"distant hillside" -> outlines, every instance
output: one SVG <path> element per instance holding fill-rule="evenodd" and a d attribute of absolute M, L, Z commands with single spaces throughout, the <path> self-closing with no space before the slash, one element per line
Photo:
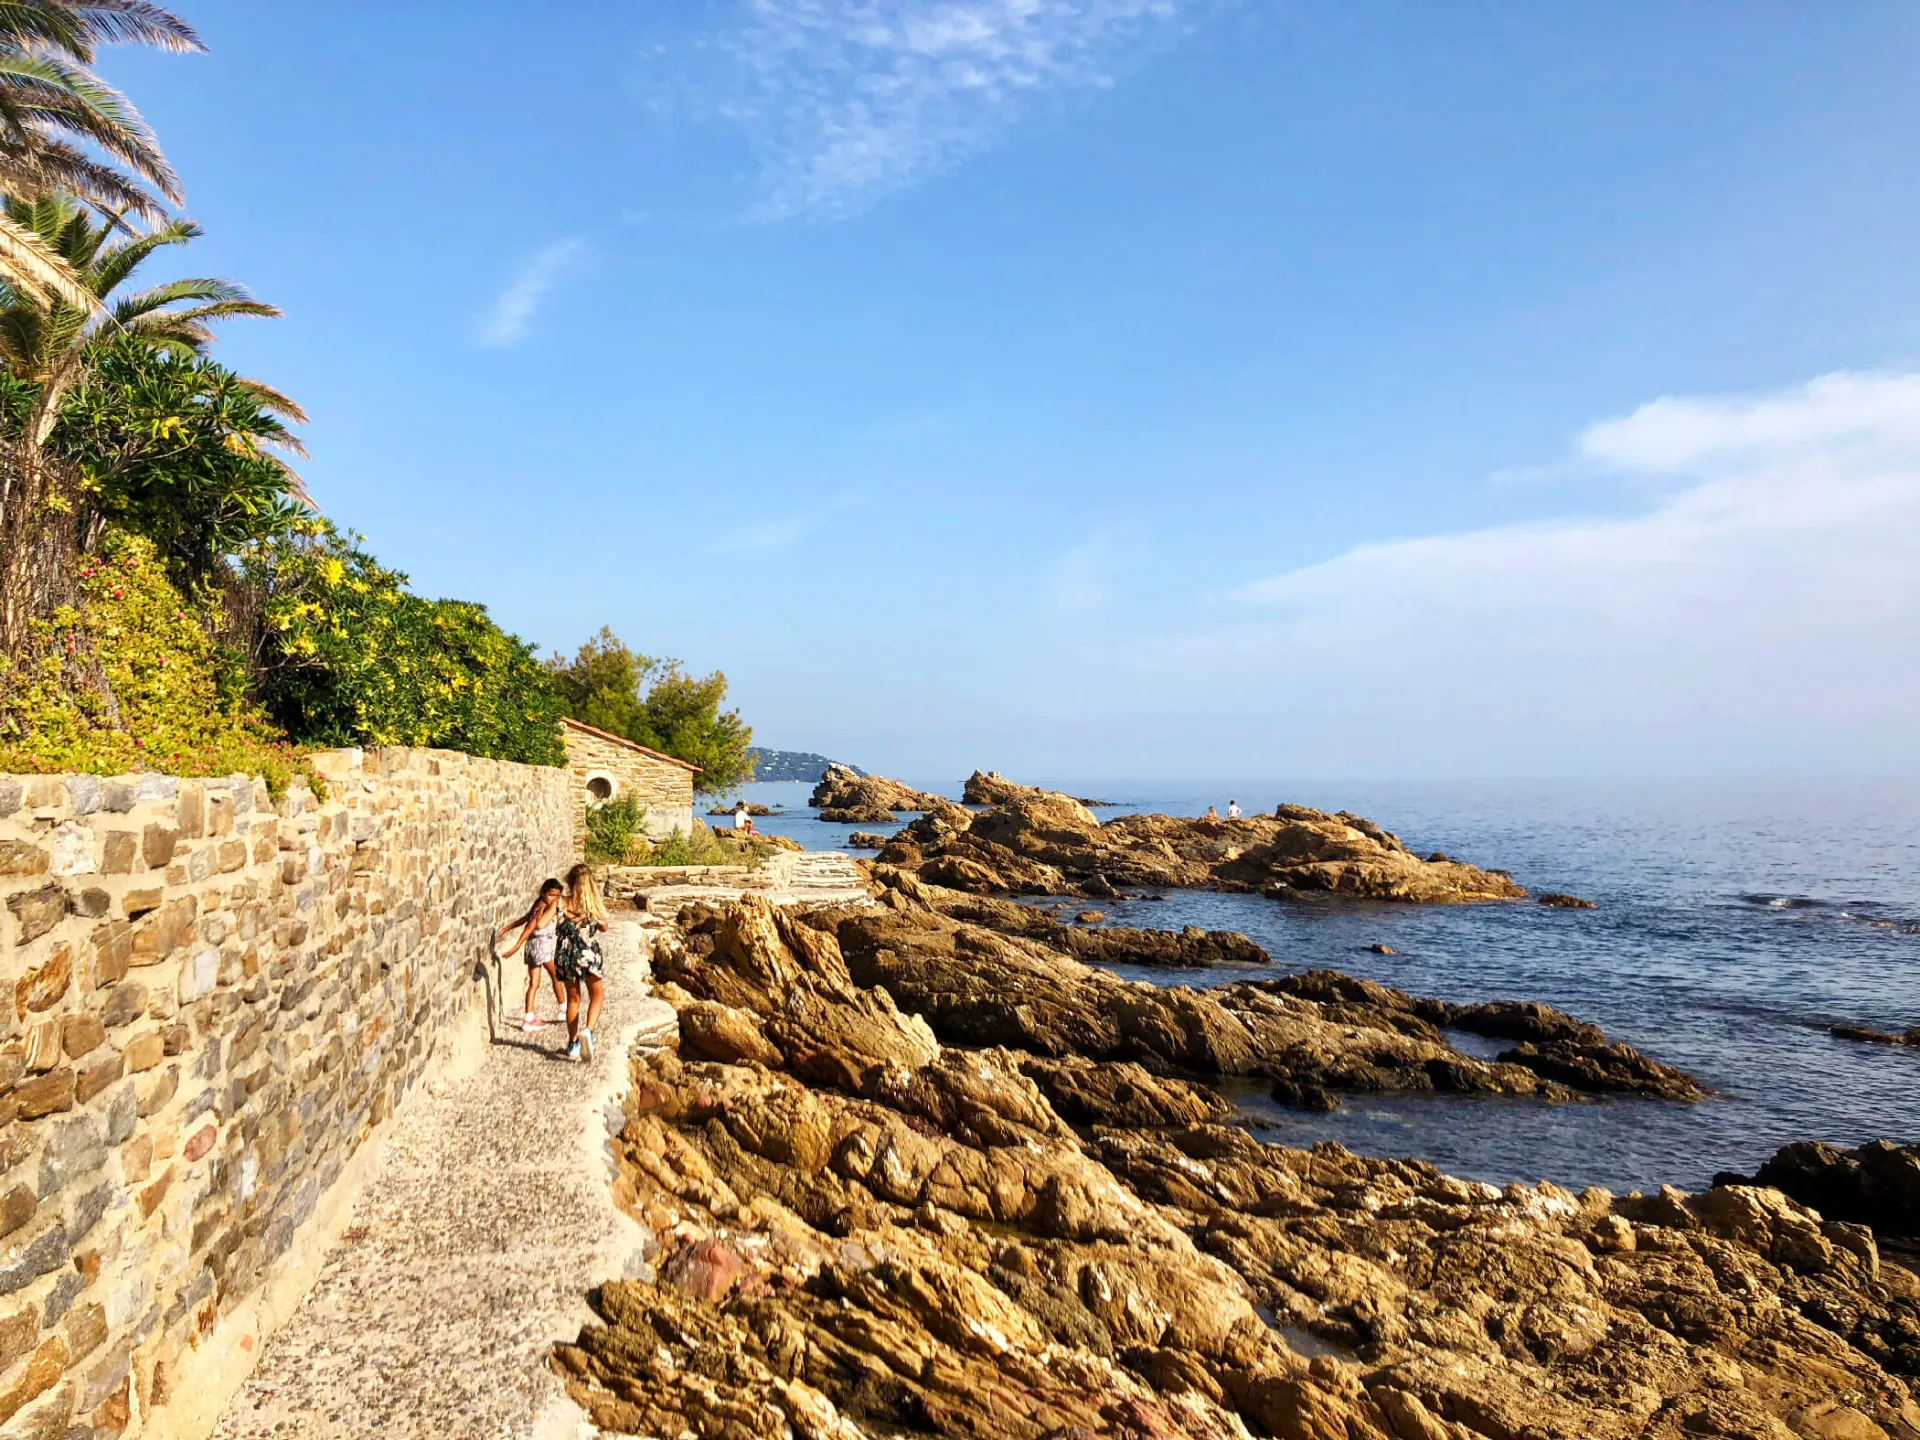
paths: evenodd
<path fill-rule="evenodd" d="M 827 756 L 809 752 L 798 752 L 754 747 L 749 751 L 754 769 L 754 779 L 758 781 L 800 781 L 811 784 L 820 780 L 831 761 Z M 865 776 L 866 771 L 848 765 L 856 774 Z"/>

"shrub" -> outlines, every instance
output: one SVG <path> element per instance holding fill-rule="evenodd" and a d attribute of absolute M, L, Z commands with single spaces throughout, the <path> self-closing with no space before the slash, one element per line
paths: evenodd
<path fill-rule="evenodd" d="M 759 868 L 777 850 L 774 845 L 759 839 L 735 840 L 731 835 L 723 835 L 696 819 L 690 832 L 676 828 L 666 840 L 654 843 L 640 857 L 636 863 L 646 866 L 670 867 L 745 864 L 750 870 Z"/>
<path fill-rule="evenodd" d="M 636 848 L 636 841 L 644 842 L 642 831 L 646 810 L 633 796 L 623 796 L 599 805 L 588 805 L 586 812 L 586 858 L 589 862 L 627 864 Z"/>
<path fill-rule="evenodd" d="M 302 759 L 232 679 L 231 668 L 168 578 L 153 545 L 146 539 L 109 530 L 98 555 L 87 559 L 77 574 L 80 600 L 36 625 L 30 651 L 12 663 L 0 659 L 0 770 L 26 773 L 73 772 L 111 774 L 151 769 L 179 775 L 261 774 L 277 795 L 304 766 Z"/>
<path fill-rule="evenodd" d="M 360 744 L 429 746 L 538 765 L 564 765 L 565 753 L 559 731 L 560 707 L 547 672 L 528 645 L 500 629 L 477 603 L 420 598 L 407 589 L 407 576 L 381 565 L 351 536 L 319 522 L 299 540 L 250 547 L 242 556 L 241 575 L 258 608 L 262 653 L 256 663 L 261 695 L 272 716 L 299 742 L 320 745 Z"/>

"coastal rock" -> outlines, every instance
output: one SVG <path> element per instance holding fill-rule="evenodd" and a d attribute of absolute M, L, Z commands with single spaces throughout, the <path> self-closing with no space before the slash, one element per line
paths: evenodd
<path fill-rule="evenodd" d="M 980 964 L 1002 985 L 1025 963 L 1036 983 L 1005 998 L 1061 1013 L 1043 975 L 1073 963 L 919 908 L 899 890 L 869 930 L 849 910 L 778 916 L 751 900 L 725 915 L 695 912 L 655 959 L 683 1021 L 704 1006 L 746 1006 L 779 1058 L 722 1062 L 666 1052 L 636 1056 L 618 1137 L 616 1195 L 665 1255 L 658 1282 L 611 1280 L 592 1295 L 597 1318 L 552 1360 L 591 1422 L 616 1433 L 726 1440 L 846 1440 L 895 1433 L 1014 1440 L 1241 1440 L 1252 1433 L 1301 1440 L 1623 1440 L 1635 1436 L 1920 1437 L 1920 1279 L 1874 1258 L 1870 1241 L 1774 1191 L 1748 1187 L 1636 1197 L 1454 1180 L 1427 1164 L 1266 1145 L 1229 1123 L 1217 1094 L 1144 1061 L 1020 1044 L 959 1049 L 960 1010 L 928 1011 L 936 1046 L 883 980 L 931 969 L 930 993 Z M 1183 1014 L 1198 1034 L 1211 1026 L 1176 995 L 1166 1009 L 1105 1006 L 1115 1035 L 1147 1032 Z M 1262 991 L 1284 1011 L 1318 1002 Z M 1393 1009 L 1363 989 L 1347 1002 Z"/>
<path fill-rule="evenodd" d="M 1903 1045 L 1920 1046 L 1920 1026 L 1909 1027 L 1899 1035 L 1863 1026 L 1837 1025 L 1830 1028 L 1830 1033 L 1836 1038 L 1859 1042 L 1898 1046 Z"/>
<path fill-rule="evenodd" d="M 831 806 L 821 808 L 816 816 L 819 820 L 831 823 L 860 824 L 889 824 L 895 820 L 892 812 L 882 807 L 868 806 Z"/>
<path fill-rule="evenodd" d="M 944 798 L 915 790 L 898 781 L 878 776 L 863 775 L 844 765 L 831 764 L 810 796 L 809 803 L 822 810 L 860 810 L 880 813 L 880 824 L 890 820 L 894 811 L 924 812 L 953 804 Z"/>
<path fill-rule="evenodd" d="M 881 850 L 889 843 L 886 836 L 868 832 L 856 831 L 848 836 L 847 843 L 850 847 L 864 849 Z"/>
<path fill-rule="evenodd" d="M 1882 1139 L 1850 1151 L 1819 1142 L 1802 1142 L 1783 1147 L 1761 1167 L 1750 1183 L 1774 1187 L 1831 1219 L 1861 1223 L 1890 1236 L 1920 1239 L 1920 1144 L 1898 1146 Z M 1739 1177 L 1717 1177 L 1737 1181 Z"/>
<path fill-rule="evenodd" d="M 1116 886 L 1214 888 L 1298 898 L 1316 894 L 1433 903 L 1522 898 L 1527 892 L 1505 875 L 1452 860 L 1422 860 L 1390 833 L 1358 816 L 1283 805 L 1274 814 L 1229 820 L 1129 814 L 1102 824 L 1082 802 L 1061 794 L 1012 785 L 1006 799 L 966 822 L 906 830 L 890 863 L 913 866 L 937 883 L 984 893 L 1111 895 Z"/>
<path fill-rule="evenodd" d="M 998 771 L 984 772 L 977 770 L 964 782 L 962 800 L 966 806 L 994 807 L 1020 799 L 1050 794 L 1038 787 L 1024 785 L 1007 780 Z M 1114 804 L 1108 801 L 1080 798 L 1077 803 L 1090 807 L 1105 807 Z"/>
<path fill-rule="evenodd" d="M 1598 908 L 1594 902 L 1572 895 L 1558 892 L 1543 892 L 1537 898 L 1537 903 L 1554 908 L 1579 909 L 1593 909 Z"/>
<path fill-rule="evenodd" d="M 746 807 L 748 815 L 756 817 L 766 817 L 781 813 L 779 809 L 758 803 L 749 803 Z M 739 807 L 718 804 L 709 808 L 706 813 L 710 816 L 730 816 L 737 813 Z"/>

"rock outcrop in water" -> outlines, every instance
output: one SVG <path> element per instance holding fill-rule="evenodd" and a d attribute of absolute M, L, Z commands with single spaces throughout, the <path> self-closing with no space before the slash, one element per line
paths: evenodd
<path fill-rule="evenodd" d="M 1048 975 L 1041 948 L 895 902 L 884 912 L 775 913 L 753 900 L 662 941 L 655 964 L 681 1020 L 681 1053 L 636 1058 L 618 1149 L 621 1202 L 645 1224 L 650 1262 L 596 1294 L 599 1316 L 554 1362 L 595 1423 L 618 1433 L 742 1440 L 918 1434 L 1000 1440 L 1235 1440 L 1253 1433 L 1299 1440 L 1449 1440 L 1718 1435 L 1920 1438 L 1920 1280 L 1880 1260 L 1867 1230 L 1826 1220 L 1773 1190 L 1744 1187 L 1634 1199 L 1457 1181 L 1427 1165 L 1266 1146 L 1228 1124 L 1218 1096 L 1172 1074 L 1164 1056 L 1223 1055 L 1258 1042 L 1189 996 Z M 1004 979 L 1036 973 L 1029 1003 L 1010 993 L 989 1027 L 1011 1040 L 976 1049 L 969 1007 L 943 993 L 975 967 Z M 1349 1031 L 1306 999 L 1261 991 L 1280 1014 L 1300 1007 L 1300 1034 Z M 1369 993 L 1343 1002 L 1399 1010 Z"/>
<path fill-rule="evenodd" d="M 960 808 L 942 797 L 917 791 L 898 781 L 879 776 L 863 775 L 844 765 L 832 764 L 828 768 L 809 798 L 809 804 L 821 809 L 819 819 L 851 823 L 891 823 L 895 812 L 923 812 Z"/>
<path fill-rule="evenodd" d="M 977 770 L 963 783 L 963 803 L 969 806 L 993 807 L 1020 799 L 1033 798 L 1055 793 L 1007 780 L 998 771 L 984 772 Z M 1114 802 L 1072 796 L 1080 805 L 1091 807 L 1106 807 Z"/>
<path fill-rule="evenodd" d="M 1134 814 L 1102 823 L 1079 800 L 1047 791 L 1017 794 L 982 815 L 950 808 L 925 815 L 908 826 L 880 856 L 941 886 L 985 894 L 1001 893 L 1111 896 L 1116 886 L 1186 887 L 1259 892 L 1285 899 L 1327 894 L 1356 898 L 1441 903 L 1520 898 L 1528 893 L 1506 875 L 1448 859 L 1421 859 L 1395 836 L 1361 817 L 1282 805 L 1274 814 L 1229 820 Z"/>

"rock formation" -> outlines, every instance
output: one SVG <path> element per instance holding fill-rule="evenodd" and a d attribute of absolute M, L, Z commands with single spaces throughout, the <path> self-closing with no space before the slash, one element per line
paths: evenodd
<path fill-rule="evenodd" d="M 1205 1007 L 1202 996 L 1122 985 L 1022 941 L 947 919 L 894 889 L 886 908 L 796 915 L 750 900 L 661 940 L 655 965 L 681 1021 L 680 1053 L 637 1057 L 620 1136 L 618 1198 L 646 1227 L 647 1251 L 593 1297 L 599 1317 L 554 1362 L 596 1425 L 621 1433 L 723 1440 L 929 1435 L 999 1440 L 1242 1440 L 1447 1440 L 1708 1435 L 1920 1438 L 1920 1280 L 1879 1258 L 1871 1234 L 1758 1187 L 1634 1197 L 1457 1181 L 1426 1165 L 1264 1145 L 1230 1124 L 1216 1094 L 1171 1072 L 1257 1052 L 1284 1028 L 1309 1050 L 1362 1027 L 1325 1018 L 1320 1002 L 1268 988 Z M 1400 1015 L 1397 1000 L 1324 982 L 1339 1003 Z M 1559 1031 L 1553 1013 L 1494 1022 Z"/>
<path fill-rule="evenodd" d="M 1877 1044 L 1920 1047 L 1920 1026 L 1909 1026 L 1899 1035 L 1863 1026 L 1837 1025 L 1830 1028 L 1830 1033 L 1836 1038 L 1852 1041 Z"/>
<path fill-rule="evenodd" d="M 1019 799 L 1032 798 L 1056 793 L 1006 780 L 998 771 L 983 772 L 977 769 L 964 783 L 962 800 L 968 806 L 993 807 Z M 1114 802 L 1075 797 L 1080 805 L 1091 807 L 1108 807 Z"/>
<path fill-rule="evenodd" d="M 883 777 L 863 775 L 843 765 L 832 764 L 810 795 L 809 804 L 821 809 L 820 819 L 844 820 L 854 823 L 891 823 L 894 812 L 922 812 L 961 808 L 942 797 L 914 790 L 900 782 Z"/>
<path fill-rule="evenodd" d="M 1102 824 L 1082 803 L 1062 794 L 1022 792 L 979 815 L 952 807 L 924 815 L 900 833 L 880 857 L 940 885 L 984 894 L 1005 893 L 1112 896 L 1115 886 L 1180 886 L 1259 892 L 1286 899 L 1315 894 L 1435 903 L 1521 898 L 1528 893 L 1504 874 L 1443 858 L 1422 860 L 1390 833 L 1358 816 L 1281 805 L 1274 815 L 1227 820 L 1132 814 Z"/>
<path fill-rule="evenodd" d="M 1820 1142 L 1800 1142 L 1781 1148 L 1750 1181 L 1736 1175 L 1718 1176 L 1718 1182 L 1772 1186 L 1830 1217 L 1865 1224 L 1889 1237 L 1920 1240 L 1920 1144 L 1901 1146 L 1882 1140 L 1849 1151 Z"/>

